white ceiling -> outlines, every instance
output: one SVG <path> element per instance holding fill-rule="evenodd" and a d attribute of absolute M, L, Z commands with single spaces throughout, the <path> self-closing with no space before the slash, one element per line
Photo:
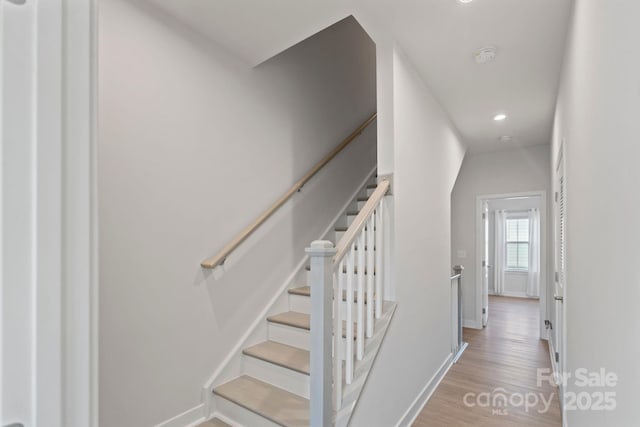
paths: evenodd
<path fill-rule="evenodd" d="M 524 145 L 546 144 L 550 142 L 553 115 L 571 4 L 571 0 L 475 0 L 467 5 L 455 0 L 231 0 L 148 0 L 237 55 L 252 65 L 258 64 L 349 15 L 353 14 L 375 39 L 382 32 L 390 33 L 417 68 L 449 115 L 471 151 L 492 151 Z M 490 63 L 479 65 L 474 62 L 473 51 L 485 45 L 496 46 L 498 53 L 496 59 Z M 493 116 L 499 112 L 505 112 L 509 116 L 504 122 L 493 122 Z M 498 142 L 500 135 L 511 135 L 515 139 L 510 143 Z"/>

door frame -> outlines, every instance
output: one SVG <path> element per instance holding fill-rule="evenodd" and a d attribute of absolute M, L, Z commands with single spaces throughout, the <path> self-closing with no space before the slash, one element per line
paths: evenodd
<path fill-rule="evenodd" d="M 5 414 L 12 417 L 21 416 L 18 420 L 1 419 L 0 423 L 21 422 L 26 425 L 60 427 L 93 427 L 98 425 L 98 297 L 96 147 L 96 47 L 97 39 L 96 0 L 51 0 L 36 2 L 7 2 L 0 0 L 0 20 L 6 18 L 10 8 L 19 8 L 32 29 L 27 49 L 34 62 L 17 70 L 28 75 L 30 88 L 8 94 L 4 101 L 9 105 L 14 101 L 29 96 L 32 104 L 23 114 L 20 129 L 28 131 L 32 137 L 19 140 L 11 135 L 1 144 L 29 145 L 28 164 L 17 173 L 0 180 L 0 198 L 11 184 L 25 183 L 24 202 L 19 205 L 0 202 L 3 216 L 27 212 L 29 224 L 29 270 L 23 279 L 1 285 L 27 287 L 31 293 L 24 305 L 31 322 L 24 328 L 28 331 L 27 361 L 30 378 L 25 379 L 28 396 L 21 414 Z M 11 245 L 0 221 L 0 246 L 9 249 Z M 11 259 L 9 250 L 0 250 L 0 263 Z M 9 40 L 0 25 L 0 42 L 13 43 L 16 39 Z M 0 79 L 4 79 L 5 64 L 0 57 Z M 12 162 L 8 152 L 0 152 L 3 162 Z M 9 116 L 0 107 L 0 124 Z M 6 352 L 4 337 L 0 332 L 0 347 Z M 4 416 L 0 403 L 0 418 Z M 2 383 L 1 387 L 14 385 Z M 0 131 L 0 138 L 7 136 Z"/>
<path fill-rule="evenodd" d="M 554 310 L 555 317 L 554 322 L 553 340 L 550 335 L 549 346 L 550 356 L 554 373 L 559 389 L 559 398 L 561 417 L 565 426 L 566 412 L 564 399 L 565 391 L 565 385 L 563 379 L 566 372 L 566 309 L 567 283 L 566 268 L 561 272 L 560 259 L 560 208 L 559 199 L 553 205 L 552 212 L 554 225 L 553 230 L 553 246 L 552 261 L 553 273 L 558 279 L 554 278 L 550 286 L 551 294 L 551 303 L 555 305 Z M 553 164 L 552 179 L 553 191 L 560 196 L 560 180 L 563 179 L 564 194 L 565 222 L 567 217 L 567 190 L 566 167 L 566 139 L 562 137 L 557 153 L 557 161 Z M 562 290 L 562 302 L 555 301 L 559 286 Z M 565 224 L 565 258 L 566 256 L 566 222 Z M 555 351 L 559 356 L 559 361 L 555 359 Z M 561 307 L 561 311 L 558 315 L 558 307 Z M 559 320 L 561 324 L 557 326 Z"/>
<path fill-rule="evenodd" d="M 489 237 L 489 222 L 488 199 L 483 199 L 481 208 L 482 212 L 481 226 L 482 230 L 480 259 L 481 291 L 481 325 L 484 329 L 488 322 L 489 311 L 488 307 L 489 287 L 489 270 L 490 266 L 488 263 Z"/>
<path fill-rule="evenodd" d="M 545 325 L 545 321 L 547 314 L 547 288 L 551 280 L 549 271 L 549 247 L 548 230 L 549 218 L 547 196 L 547 190 L 536 190 L 520 192 L 478 195 L 476 198 L 475 221 L 476 243 L 476 255 L 475 259 L 476 273 L 476 299 L 475 303 L 476 313 L 475 324 L 482 325 L 483 292 L 482 281 L 482 259 L 484 240 L 484 232 L 482 218 L 483 206 L 483 202 L 488 200 L 521 197 L 540 197 L 540 214 L 541 212 L 540 237 L 541 244 L 540 253 L 540 276 L 543 282 L 540 287 L 539 308 L 540 313 L 539 326 L 539 336 L 543 339 L 548 339 L 548 332 Z"/>

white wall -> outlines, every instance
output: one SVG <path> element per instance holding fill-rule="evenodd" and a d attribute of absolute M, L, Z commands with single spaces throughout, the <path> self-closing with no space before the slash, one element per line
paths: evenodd
<path fill-rule="evenodd" d="M 394 169 L 394 116 L 395 112 L 394 107 L 394 43 L 384 34 L 377 34 L 376 43 L 376 54 L 377 102 L 378 124 L 377 132 L 378 168 L 378 174 L 383 175 L 392 174 Z"/>
<path fill-rule="evenodd" d="M 393 144 L 394 170 L 393 194 L 388 205 L 393 211 L 394 240 L 393 278 L 398 304 L 398 308 L 351 423 L 355 426 L 395 426 L 448 357 L 451 351 L 450 306 L 450 195 L 465 151 L 457 133 L 445 114 L 413 67 L 397 48 L 393 58 L 394 130 L 394 141 L 386 141 Z"/>
<path fill-rule="evenodd" d="M 540 145 L 531 147 L 517 148 L 498 152 L 466 155 L 452 194 L 452 247 L 451 257 L 453 265 L 460 264 L 465 267 L 463 281 L 463 317 L 466 324 L 477 327 L 481 324 L 481 315 L 480 308 L 475 302 L 481 287 L 477 282 L 477 259 L 482 255 L 476 253 L 476 209 L 477 197 L 482 195 L 507 194 L 545 190 L 548 198 L 550 193 L 550 145 Z M 458 251 L 466 251 L 466 258 L 458 257 Z M 549 276 L 541 274 L 541 289 L 544 279 Z M 540 230 L 544 230 L 544 223 Z"/>
<path fill-rule="evenodd" d="M 640 271 L 637 267 L 640 262 L 637 239 L 640 235 L 640 201 L 638 192 L 640 148 L 638 141 L 640 134 L 640 57 L 635 54 L 640 36 L 640 1 L 626 0 L 601 2 L 585 0 L 576 0 L 557 108 L 553 143 L 554 165 L 562 139 L 565 141 L 567 220 L 566 249 L 567 265 L 565 301 L 566 327 L 566 370 L 571 373 L 580 367 L 597 372 L 600 368 L 616 373 L 619 379 L 617 387 L 605 390 L 616 392 L 617 408 L 613 411 L 567 411 L 567 425 L 585 427 L 609 425 L 622 427 L 640 425 L 640 407 L 637 401 L 640 374 L 638 334 L 640 330 Z M 567 387 L 570 392 L 599 392 L 604 390 L 579 388 L 570 380 Z"/>
<path fill-rule="evenodd" d="M 319 236 L 376 162 L 375 125 L 327 168 L 226 261 L 223 277 L 201 270 L 199 263 L 216 252 L 279 197 L 314 164 L 375 111 L 375 46 L 352 18 L 253 69 L 145 2 L 109 0 L 100 3 L 100 93 L 99 192 L 100 234 L 100 426 L 142 426 L 161 422 L 199 405 L 203 385 L 303 257 L 305 247 Z"/>

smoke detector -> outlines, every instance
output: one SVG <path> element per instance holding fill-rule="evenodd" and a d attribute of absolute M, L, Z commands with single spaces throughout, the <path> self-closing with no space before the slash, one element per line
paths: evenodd
<path fill-rule="evenodd" d="M 511 143 L 513 140 L 513 136 L 509 135 L 503 135 L 498 138 L 499 141 L 503 143 Z"/>
<path fill-rule="evenodd" d="M 474 54 L 474 59 L 477 64 L 482 64 L 490 62 L 495 59 L 497 50 L 494 46 L 486 46 L 477 50 Z"/>

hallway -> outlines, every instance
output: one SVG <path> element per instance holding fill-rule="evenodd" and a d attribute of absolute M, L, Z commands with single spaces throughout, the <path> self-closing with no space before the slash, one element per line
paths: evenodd
<path fill-rule="evenodd" d="M 456 426 L 561 426 L 557 388 L 550 385 L 548 381 L 543 380 L 541 386 L 537 386 L 537 368 L 547 368 L 543 376 L 550 375 L 551 367 L 547 342 L 538 338 L 538 302 L 534 300 L 491 296 L 489 306 L 490 320 L 484 330 L 464 329 L 464 340 L 470 344 L 458 363 L 454 364 L 414 423 L 413 427 Z M 509 401 L 506 406 L 500 407 L 496 395 L 504 394 Z M 525 402 L 530 402 L 528 410 Z"/>

